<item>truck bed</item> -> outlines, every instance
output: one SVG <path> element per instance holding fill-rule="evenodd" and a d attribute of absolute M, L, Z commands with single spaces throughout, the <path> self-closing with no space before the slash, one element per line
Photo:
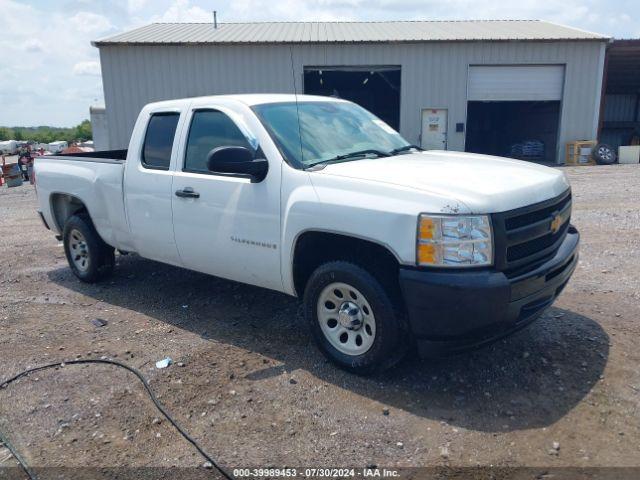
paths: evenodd
<path fill-rule="evenodd" d="M 126 160 L 128 149 L 122 149 L 120 150 L 108 150 L 89 152 L 61 154 L 47 156 L 45 157 L 51 159 L 72 160 L 103 163 L 122 163 Z"/>
<path fill-rule="evenodd" d="M 34 168 L 41 211 L 49 227 L 57 233 L 61 235 L 63 226 L 56 221 L 56 210 L 60 197 L 73 197 L 85 205 L 98 232 L 105 242 L 121 250 L 131 251 L 129 228 L 126 220 L 124 204 L 123 179 L 126 154 L 127 149 L 60 155 L 40 156 L 35 158 Z"/>

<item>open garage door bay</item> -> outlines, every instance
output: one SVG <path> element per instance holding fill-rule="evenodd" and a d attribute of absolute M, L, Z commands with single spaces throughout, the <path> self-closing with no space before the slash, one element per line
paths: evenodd
<path fill-rule="evenodd" d="M 554 162 L 557 152 L 560 114 L 564 80 L 564 65 L 519 65 L 493 66 L 469 66 L 466 148 L 469 152 L 506 156 L 535 161 Z"/>
<path fill-rule="evenodd" d="M 398 131 L 400 126 L 400 93 L 401 71 L 400 66 L 326 66 L 312 67 L 304 67 L 304 93 L 316 95 L 331 96 L 352 101 L 373 113 L 393 128 Z"/>

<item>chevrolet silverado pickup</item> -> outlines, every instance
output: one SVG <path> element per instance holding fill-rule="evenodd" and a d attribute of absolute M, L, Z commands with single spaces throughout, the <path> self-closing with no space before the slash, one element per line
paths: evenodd
<path fill-rule="evenodd" d="M 70 268 L 81 281 L 96 282 L 113 270 L 115 251 L 136 253 L 141 257 L 301 297 L 308 326 L 321 352 L 341 367 L 362 375 L 395 364 L 412 345 L 424 356 L 456 352 L 485 344 L 527 326 L 554 302 L 571 277 L 578 260 L 579 233 L 570 223 L 572 196 L 566 177 L 560 170 L 505 158 L 446 151 L 422 151 L 372 114 L 351 102 L 333 98 L 299 95 L 235 95 L 202 97 L 152 103 L 143 108 L 134 127 L 128 149 L 37 158 L 34 168 L 40 213 L 43 223 L 62 239 Z"/>

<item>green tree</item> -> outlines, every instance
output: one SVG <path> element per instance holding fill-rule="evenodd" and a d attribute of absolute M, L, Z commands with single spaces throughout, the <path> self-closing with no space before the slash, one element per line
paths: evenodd
<path fill-rule="evenodd" d="M 14 133 L 13 129 L 6 127 L 0 127 L 0 141 L 9 140 L 10 140 L 14 139 Z"/>
<path fill-rule="evenodd" d="M 84 120 L 75 128 L 76 132 L 75 132 L 77 139 L 84 141 L 92 139 L 92 131 L 91 124 L 89 120 Z"/>
<path fill-rule="evenodd" d="M 54 141 L 62 140 L 67 142 L 84 141 L 92 139 L 92 132 L 91 125 L 89 120 L 84 120 L 79 125 L 69 128 L 63 128 L 46 126 L 32 127 L 0 127 L 0 140 L 16 140 L 33 141 L 39 143 L 50 143 Z"/>

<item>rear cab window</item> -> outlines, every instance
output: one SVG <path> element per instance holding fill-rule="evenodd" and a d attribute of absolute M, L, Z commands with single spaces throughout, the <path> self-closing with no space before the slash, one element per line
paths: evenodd
<path fill-rule="evenodd" d="M 149 120 L 146 131 L 142 151 L 141 162 L 143 167 L 151 169 L 164 170 L 169 170 L 172 150 L 177 126 L 180 115 L 178 112 L 164 112 L 152 114 Z"/>

